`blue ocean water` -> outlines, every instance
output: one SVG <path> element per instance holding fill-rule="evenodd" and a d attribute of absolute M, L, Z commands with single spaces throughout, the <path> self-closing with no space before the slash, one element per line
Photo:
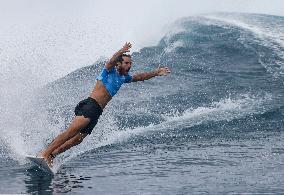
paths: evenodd
<path fill-rule="evenodd" d="M 172 25 L 172 30 L 165 35 L 156 46 L 142 48 L 139 52 L 133 53 L 133 66 L 131 73 L 153 70 L 161 64 L 169 67 L 173 71 L 169 76 L 156 78 L 148 81 L 125 85 L 106 108 L 92 134 L 80 145 L 59 156 L 55 163 L 56 176 L 51 177 L 24 160 L 24 155 L 36 153 L 49 143 L 58 133 L 66 128 L 72 119 L 74 107 L 79 101 L 88 96 L 103 65 L 101 61 L 77 70 L 39 89 L 35 98 L 25 102 L 28 108 L 22 117 L 33 122 L 34 126 L 28 125 L 18 132 L 7 132 L 1 137 L 0 152 L 0 161 L 2 165 L 0 169 L 0 193 L 55 194 L 67 193 L 74 194 L 239 194 L 243 193 L 254 194 L 284 194 L 284 119 L 284 18 L 279 16 L 231 13 L 218 13 L 180 19 Z M 15 150 L 22 151 L 22 156 L 17 156 Z M 35 121 L 45 120 L 39 127 Z"/>

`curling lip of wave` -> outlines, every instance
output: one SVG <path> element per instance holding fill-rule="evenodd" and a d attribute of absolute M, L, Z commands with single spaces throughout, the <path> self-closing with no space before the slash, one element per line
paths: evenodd
<path fill-rule="evenodd" d="M 209 15 L 205 16 L 202 16 L 209 19 L 214 20 L 220 21 L 229 24 L 234 25 L 239 27 L 250 31 L 257 35 L 258 37 L 263 38 L 269 38 L 277 43 L 281 46 L 284 47 L 284 37 L 279 37 L 280 33 L 281 33 L 279 29 L 279 31 L 274 30 L 270 28 L 269 29 L 265 27 L 261 28 L 261 26 L 257 26 L 253 24 L 246 23 L 240 20 L 232 18 L 227 18 L 221 17 L 217 15 Z"/>

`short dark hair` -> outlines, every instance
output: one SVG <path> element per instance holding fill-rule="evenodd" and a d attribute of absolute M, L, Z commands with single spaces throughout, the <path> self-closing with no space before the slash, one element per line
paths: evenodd
<path fill-rule="evenodd" d="M 127 54 L 123 54 L 121 55 L 116 58 L 116 62 L 118 62 L 122 63 L 123 61 L 123 57 L 130 57 L 131 59 L 131 55 Z"/>

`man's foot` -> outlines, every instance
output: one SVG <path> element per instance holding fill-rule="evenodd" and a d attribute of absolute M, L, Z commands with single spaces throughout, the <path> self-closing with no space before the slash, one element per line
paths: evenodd
<path fill-rule="evenodd" d="M 53 167 L 53 161 L 54 157 L 51 157 L 54 155 L 49 155 L 51 156 L 47 156 L 49 157 L 45 159 L 45 160 L 50 167 Z"/>
<path fill-rule="evenodd" d="M 38 154 L 37 157 L 44 158 L 44 159 L 51 168 L 53 166 L 53 162 L 54 156 L 52 154 L 48 156 L 47 156 L 42 152 Z"/>

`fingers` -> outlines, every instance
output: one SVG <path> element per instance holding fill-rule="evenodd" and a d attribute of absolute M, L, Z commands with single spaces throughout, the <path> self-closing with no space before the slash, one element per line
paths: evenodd
<path fill-rule="evenodd" d="M 166 72 L 169 73 L 171 72 L 169 68 L 167 67 L 165 67 Z"/>
<path fill-rule="evenodd" d="M 130 52 L 130 47 L 131 49 L 132 45 L 130 42 L 126 42 L 123 47 L 120 51 L 124 52 L 122 53 Z"/>
<path fill-rule="evenodd" d="M 170 73 L 171 72 L 169 68 L 167 67 L 165 67 L 163 68 L 165 72 Z"/>
<path fill-rule="evenodd" d="M 161 72 L 161 75 L 165 76 L 166 75 L 172 72 L 170 70 L 168 67 L 162 67 L 164 68 L 160 68 Z"/>
<path fill-rule="evenodd" d="M 132 44 L 130 42 L 126 42 L 123 47 L 123 48 L 127 48 L 128 49 L 132 47 Z"/>
<path fill-rule="evenodd" d="M 128 44 L 126 41 L 127 46 L 130 48 L 132 47 L 132 45 L 129 41 Z"/>

